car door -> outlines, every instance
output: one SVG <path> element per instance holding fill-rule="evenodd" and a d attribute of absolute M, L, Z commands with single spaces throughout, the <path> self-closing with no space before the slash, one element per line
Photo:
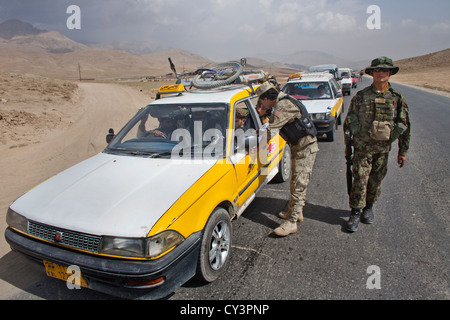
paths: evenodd
<path fill-rule="evenodd" d="M 231 158 L 234 164 L 238 185 L 238 198 L 236 203 L 239 208 L 245 208 L 253 199 L 258 189 L 277 173 L 278 164 L 281 157 L 280 148 L 284 146 L 284 140 L 280 139 L 278 134 L 274 140 L 267 141 L 267 130 L 263 130 L 261 122 L 255 108 L 256 103 L 257 97 L 243 99 L 235 104 L 234 112 L 236 117 L 237 108 L 247 109 L 247 119 L 244 127 L 235 131 L 235 147 Z M 238 215 L 243 211 L 238 210 Z"/>
<path fill-rule="evenodd" d="M 245 202 L 255 191 L 258 186 L 257 178 L 259 170 L 258 151 L 258 145 L 257 141 L 258 135 L 256 129 L 259 129 L 259 121 L 251 111 L 249 98 L 236 102 L 233 109 L 234 114 L 233 121 L 236 123 L 237 114 L 238 110 L 243 110 L 247 113 L 245 124 L 240 128 L 234 127 L 234 146 L 231 158 L 234 165 L 238 187 L 238 198 L 237 205 L 242 206 Z"/>

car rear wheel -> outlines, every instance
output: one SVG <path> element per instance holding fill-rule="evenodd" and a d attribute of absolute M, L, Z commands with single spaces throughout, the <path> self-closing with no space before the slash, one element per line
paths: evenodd
<path fill-rule="evenodd" d="M 203 233 L 200 253 L 197 268 L 196 278 L 204 282 L 211 282 L 217 279 L 224 271 L 229 260 L 231 249 L 231 223 L 229 213 L 224 209 L 219 207 L 215 209 L 209 218 Z"/>

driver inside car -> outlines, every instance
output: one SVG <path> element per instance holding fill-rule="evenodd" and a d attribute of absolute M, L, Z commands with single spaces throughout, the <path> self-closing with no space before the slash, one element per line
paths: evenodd
<path fill-rule="evenodd" d="M 159 123 L 160 123 L 158 128 L 152 130 L 146 131 L 145 124 L 148 118 L 148 114 L 142 118 L 138 128 L 137 136 L 138 138 L 150 136 L 162 137 L 168 139 L 170 139 L 173 131 L 177 128 L 177 123 L 175 119 L 168 117 L 162 117 L 158 118 Z"/>

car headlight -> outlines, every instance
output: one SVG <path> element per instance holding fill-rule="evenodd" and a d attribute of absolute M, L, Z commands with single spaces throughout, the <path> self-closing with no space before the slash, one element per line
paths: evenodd
<path fill-rule="evenodd" d="M 184 241 L 184 237 L 174 231 L 169 230 L 148 238 L 129 238 L 104 236 L 99 247 L 99 253 L 104 254 L 135 258 L 153 258 L 159 256 Z"/>
<path fill-rule="evenodd" d="M 179 244 L 184 241 L 184 237 L 177 232 L 173 231 L 166 231 L 161 233 L 147 239 L 148 257 L 153 258 L 158 256 Z"/>
<path fill-rule="evenodd" d="M 7 211 L 6 220 L 7 224 L 11 227 L 19 231 L 26 233 L 28 232 L 28 220 L 24 217 L 13 210 L 9 207 Z"/>
<path fill-rule="evenodd" d="M 313 119 L 320 120 L 326 120 L 330 119 L 331 114 L 329 111 L 325 113 L 317 113 L 313 114 Z"/>

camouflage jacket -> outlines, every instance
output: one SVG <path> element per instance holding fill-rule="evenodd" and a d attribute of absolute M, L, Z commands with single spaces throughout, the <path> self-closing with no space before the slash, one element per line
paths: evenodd
<path fill-rule="evenodd" d="M 394 89 L 389 84 L 387 89 L 382 92 L 377 91 L 373 84 L 361 90 L 352 98 L 344 125 L 351 130 L 353 137 L 353 144 L 355 151 L 389 152 L 391 149 L 391 145 L 398 137 L 399 155 L 406 156 L 409 148 L 410 138 L 410 123 L 408 106 L 406 100 L 401 93 Z M 375 119 L 377 105 L 377 101 L 388 101 L 393 107 L 393 127 L 390 140 L 386 141 L 377 141 L 370 138 L 367 123 Z"/>
<path fill-rule="evenodd" d="M 284 92 L 280 92 L 277 98 L 276 104 L 274 110 L 271 115 L 269 121 L 268 134 L 270 138 L 273 138 L 285 124 L 292 121 L 296 118 L 301 118 L 301 113 L 299 107 L 287 99 L 281 99 L 286 95 Z M 317 138 L 308 135 L 302 138 L 301 138 L 297 145 L 298 149 L 302 149 L 307 146 L 316 141 L 317 141 Z"/>

